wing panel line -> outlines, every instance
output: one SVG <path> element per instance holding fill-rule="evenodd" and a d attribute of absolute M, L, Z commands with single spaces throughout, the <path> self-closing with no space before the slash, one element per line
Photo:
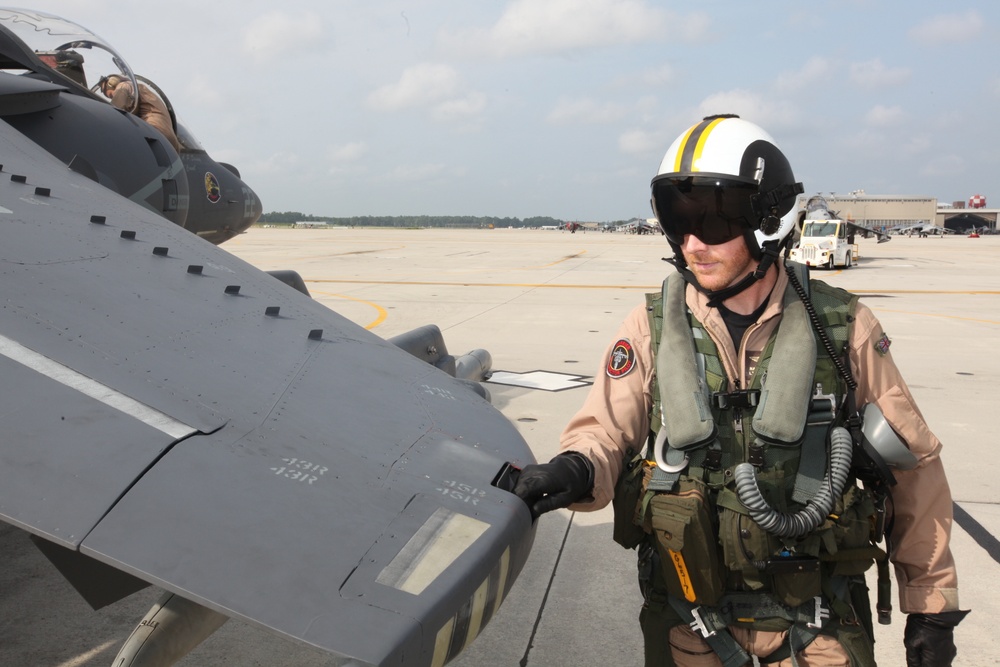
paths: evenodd
<path fill-rule="evenodd" d="M 93 379 L 88 377 L 5 336 L 0 335 L 0 354 L 20 364 L 140 421 L 178 440 L 196 433 L 196 429 Z"/>

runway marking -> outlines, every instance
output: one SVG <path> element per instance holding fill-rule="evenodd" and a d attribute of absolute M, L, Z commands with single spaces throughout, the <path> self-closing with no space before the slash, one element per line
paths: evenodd
<path fill-rule="evenodd" d="M 379 325 L 387 319 L 388 314 L 386 309 L 373 302 L 341 294 L 317 291 L 314 293 L 357 302 L 370 306 L 377 311 L 378 317 L 370 323 L 363 325 L 365 329 L 372 329 Z M 318 282 L 316 281 L 307 281 L 310 282 Z"/>
<path fill-rule="evenodd" d="M 931 317 L 935 317 L 995 325 L 1000 324 L 1000 321 L 988 320 L 947 314 L 931 313 L 908 311 L 886 308 L 878 306 L 871 306 L 872 311 L 885 312 L 889 312 L 902 314 Z"/>
<path fill-rule="evenodd" d="M 307 279 L 306 283 L 331 283 L 377 285 L 451 286 L 464 287 L 506 287 L 572 289 L 623 289 L 649 291 L 661 289 L 661 285 L 613 284 L 588 285 L 584 284 L 549 283 L 516 283 L 500 282 L 496 283 L 457 281 L 384 280 L 344 279 L 328 278 L 326 279 Z M 1000 290 L 937 290 L 853 288 L 846 290 L 853 294 L 876 296 L 882 294 L 935 295 L 984 295 L 995 296 L 1000 295 Z"/>
<path fill-rule="evenodd" d="M 504 385 L 538 389 L 551 392 L 556 392 L 579 387 L 591 386 L 592 381 L 586 380 L 585 376 L 544 371 L 517 372 L 501 371 L 494 371 L 487 381 L 491 383 Z"/>

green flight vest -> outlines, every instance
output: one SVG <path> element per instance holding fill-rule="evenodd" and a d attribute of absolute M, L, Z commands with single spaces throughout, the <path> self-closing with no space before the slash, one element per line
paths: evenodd
<path fill-rule="evenodd" d="M 800 641 L 808 643 L 819 630 L 839 635 L 834 629 L 799 622 L 826 599 L 837 620 L 872 628 L 866 591 L 846 590 L 877 560 L 885 560 L 885 553 L 872 542 L 875 505 L 870 494 L 850 480 L 827 519 L 816 529 L 798 538 L 779 538 L 764 531 L 754 522 L 735 491 L 734 468 L 741 462 L 753 463 L 760 492 L 773 509 L 790 515 L 802 509 L 821 483 L 827 460 L 827 439 L 830 428 L 844 424 L 847 386 L 826 350 L 818 340 L 811 382 L 812 392 L 800 437 L 787 442 L 759 438 L 751 424 L 773 360 L 783 356 L 775 350 L 781 326 L 766 344 L 747 388 L 727 377 L 714 342 L 682 301 L 680 311 L 665 314 L 674 321 L 687 319 L 695 351 L 697 376 L 680 395 L 707 395 L 714 437 L 688 437 L 694 444 L 684 448 L 676 471 L 668 475 L 653 462 L 652 446 L 663 427 L 659 381 L 654 378 L 650 447 L 627 463 L 615 496 L 615 540 L 630 548 L 642 543 L 655 550 L 660 566 L 653 579 L 659 596 L 678 609 L 678 622 L 691 622 L 690 609 L 711 610 L 718 626 L 734 623 L 761 630 L 781 630 L 810 625 L 812 635 Z M 808 281 L 810 302 L 843 364 L 858 297 L 820 282 Z M 654 355 L 659 355 L 668 282 L 681 276 L 670 276 L 662 292 L 646 295 Z M 853 649 L 852 656 L 868 653 L 871 647 Z M 770 379 L 790 375 L 774 368 Z M 677 463 L 678 452 L 668 452 Z"/>

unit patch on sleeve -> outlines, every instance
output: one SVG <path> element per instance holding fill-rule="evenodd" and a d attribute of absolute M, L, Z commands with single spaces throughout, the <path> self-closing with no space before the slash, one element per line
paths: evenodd
<path fill-rule="evenodd" d="M 610 354 L 606 371 L 608 376 L 612 378 L 619 378 L 629 373 L 635 367 L 635 354 L 634 349 L 629 340 L 624 338 L 618 340 L 613 347 Z"/>
<path fill-rule="evenodd" d="M 889 351 L 891 341 L 887 335 L 888 334 L 883 333 L 880 339 L 874 343 L 876 350 L 881 356 L 885 356 Z"/>

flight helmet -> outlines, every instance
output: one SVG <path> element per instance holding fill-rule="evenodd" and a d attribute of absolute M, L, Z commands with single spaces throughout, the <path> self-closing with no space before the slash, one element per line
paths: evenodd
<path fill-rule="evenodd" d="M 694 234 L 706 244 L 715 245 L 743 236 L 752 257 L 761 262 L 756 273 L 760 278 L 783 248 L 791 242 L 796 216 L 795 206 L 797 194 L 803 192 L 803 185 L 795 181 L 790 164 L 771 136 L 758 126 L 731 114 L 707 116 L 679 136 L 668 149 L 651 184 L 651 204 L 661 229 L 676 254 L 672 261 L 690 282 L 695 282 L 686 267 L 681 248 L 686 234 Z"/>
<path fill-rule="evenodd" d="M 115 88 L 120 83 L 124 80 L 122 76 L 115 74 L 104 76 L 99 80 L 98 87 L 101 92 L 110 97 L 109 92 Z"/>

